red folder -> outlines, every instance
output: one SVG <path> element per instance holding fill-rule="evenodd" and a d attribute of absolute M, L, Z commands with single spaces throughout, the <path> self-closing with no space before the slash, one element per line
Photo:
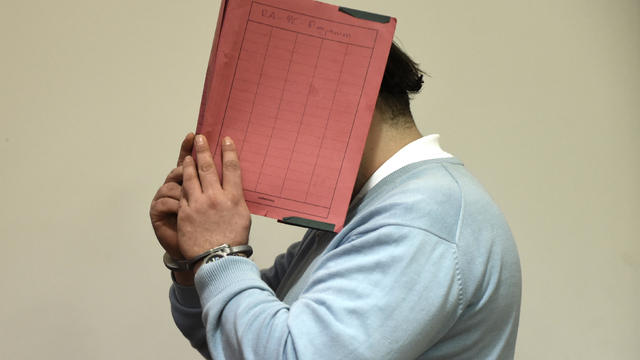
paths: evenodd
<path fill-rule="evenodd" d="M 281 222 L 329 231 L 340 232 L 344 223 L 392 40 L 396 22 L 394 18 L 308 0 L 222 0 L 207 73 L 196 132 L 204 134 L 210 141 L 216 164 L 220 170 L 220 144 L 223 136 L 230 136 L 236 144 L 241 164 L 245 199 L 252 213 L 274 218 Z"/>

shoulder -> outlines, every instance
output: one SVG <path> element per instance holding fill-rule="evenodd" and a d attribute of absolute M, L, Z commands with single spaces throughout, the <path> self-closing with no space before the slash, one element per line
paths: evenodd
<path fill-rule="evenodd" d="M 456 230 L 461 213 L 463 201 L 463 193 L 458 180 L 448 167 L 453 166 L 462 166 L 459 161 L 426 161 L 408 165 L 388 176 L 370 190 L 361 202 L 353 206 L 350 210 L 346 231 L 354 234 L 365 233 L 381 227 L 391 226 L 412 228 L 419 232 L 427 231 L 449 242 L 455 242 Z"/>
<path fill-rule="evenodd" d="M 458 160 L 440 161 L 427 161 L 408 165 L 385 178 L 373 188 L 361 202 L 350 209 L 349 220 L 342 233 L 338 235 L 338 245 L 361 241 L 363 237 L 384 243 L 389 240 L 408 253 L 415 251 L 425 254 L 430 254 L 442 259 L 449 258 L 457 269 L 465 303 L 481 299 L 492 298 L 492 302 L 514 311 L 519 306 L 520 278 L 520 265 L 516 246 L 510 229 L 500 209 L 483 187 L 465 168 Z"/>
<path fill-rule="evenodd" d="M 462 263 L 461 272 L 468 282 L 476 284 L 483 281 L 486 272 L 495 270 L 495 279 L 500 278 L 501 271 L 507 271 L 515 275 L 519 275 L 519 259 L 516 246 L 510 229 L 504 216 L 495 202 L 478 181 L 465 168 L 458 159 L 441 159 L 437 161 L 425 161 L 408 165 L 390 175 L 372 188 L 360 204 L 356 204 L 351 210 L 349 222 L 345 227 L 342 242 L 346 243 L 358 239 L 360 234 L 380 233 L 380 229 L 392 227 L 398 233 L 402 228 L 405 239 L 410 233 L 412 238 L 430 242 L 439 241 L 446 245 L 453 245 L 456 255 Z"/>

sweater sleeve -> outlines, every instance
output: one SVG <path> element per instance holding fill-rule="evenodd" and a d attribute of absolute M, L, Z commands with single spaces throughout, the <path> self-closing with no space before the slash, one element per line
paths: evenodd
<path fill-rule="evenodd" d="M 179 284 L 174 281 L 170 291 L 170 299 L 172 316 L 176 325 L 183 335 L 190 341 L 191 345 L 203 355 L 207 359 L 211 358 L 207 346 L 205 329 L 202 320 L 202 311 L 199 296 L 194 286 L 184 286 Z M 297 254 L 302 243 L 311 233 L 311 229 L 301 241 L 295 243 L 289 246 L 286 252 L 278 255 L 272 266 L 261 271 L 261 278 L 271 289 L 276 290 L 281 280 Z"/>
<path fill-rule="evenodd" d="M 277 256 L 272 266 L 266 269 L 261 270 L 261 279 L 274 291 L 276 291 L 284 275 L 287 271 L 297 254 L 303 242 L 309 235 L 310 230 L 303 238 L 304 239 L 289 246 L 286 252 Z"/>
<path fill-rule="evenodd" d="M 202 320 L 202 311 L 198 294 L 194 286 L 184 286 L 176 283 L 174 279 L 173 285 L 171 286 L 169 295 L 170 299 L 172 316 L 176 325 L 181 332 L 190 342 L 193 347 L 206 359 L 211 359 L 207 345 L 207 341 L 205 329 Z"/>
<path fill-rule="evenodd" d="M 277 299 L 272 289 L 261 279 L 259 271 L 251 261 L 243 258 L 228 258 L 202 266 L 196 275 L 196 284 L 203 308 L 203 319 L 210 353 L 217 359 L 313 359 L 317 358 L 352 359 L 415 358 L 437 341 L 453 324 L 461 312 L 462 293 L 455 245 L 432 234 L 419 229 L 397 226 L 385 226 L 369 233 L 352 236 L 322 258 L 300 298 L 289 306 Z"/>

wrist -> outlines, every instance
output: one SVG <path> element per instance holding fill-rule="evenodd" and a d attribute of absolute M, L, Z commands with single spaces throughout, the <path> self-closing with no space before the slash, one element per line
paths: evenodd
<path fill-rule="evenodd" d="M 230 246 L 226 244 L 223 244 L 219 246 L 208 250 L 188 260 L 177 260 L 173 258 L 166 251 L 163 257 L 163 261 L 166 267 L 174 272 L 174 274 L 187 273 L 185 276 L 180 275 L 176 277 L 186 285 L 189 283 L 193 284 L 193 278 L 202 263 L 210 262 L 229 256 L 239 256 L 250 257 L 253 252 L 252 248 L 248 245 Z"/>
<path fill-rule="evenodd" d="M 194 264 L 194 268 L 193 273 L 196 274 L 201 266 L 206 263 L 209 263 L 221 260 L 228 256 L 235 256 L 239 257 L 248 258 L 253 254 L 253 249 L 248 245 L 244 245 L 233 247 L 223 244 L 223 245 L 212 250 L 220 249 L 216 251 L 213 251 L 205 257 L 199 260 Z"/>

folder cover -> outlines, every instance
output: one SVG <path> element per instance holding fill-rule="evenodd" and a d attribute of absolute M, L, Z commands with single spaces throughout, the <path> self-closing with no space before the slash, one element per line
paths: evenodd
<path fill-rule="evenodd" d="M 207 72 L 196 132 L 204 134 L 209 139 L 216 166 L 220 169 L 220 144 L 223 136 L 230 136 L 235 142 L 241 164 L 245 199 L 252 213 L 274 218 L 281 222 L 338 233 L 343 227 L 377 98 L 396 24 L 394 18 L 309 0 L 222 0 Z"/>

